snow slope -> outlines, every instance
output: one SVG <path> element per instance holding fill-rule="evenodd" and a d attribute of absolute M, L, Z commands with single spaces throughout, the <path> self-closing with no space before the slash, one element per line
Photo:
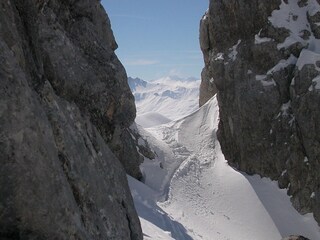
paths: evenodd
<path fill-rule="evenodd" d="M 137 109 L 137 116 L 136 123 L 145 127 L 149 127 L 165 123 L 169 121 L 176 120 L 188 115 L 197 109 L 199 104 L 198 100 L 199 98 L 199 91 L 200 81 L 193 78 L 184 79 L 177 77 L 166 77 L 151 82 L 147 82 L 138 78 L 133 79 L 129 77 L 128 80 L 129 85 L 135 97 L 135 101 Z M 158 121 L 151 121 L 156 120 Z"/>
<path fill-rule="evenodd" d="M 229 167 L 225 160 L 216 137 L 216 133 L 218 121 L 218 110 L 217 101 L 215 97 L 197 111 L 190 115 L 180 120 L 145 130 L 140 127 L 140 132 L 157 154 L 157 158 L 153 161 L 146 159 L 142 166 L 145 185 L 129 177 L 129 182 L 137 211 L 141 221 L 145 239 L 196 239 L 263 240 L 278 239 L 293 234 L 300 234 L 315 240 L 320 238 L 319 228 L 311 214 L 301 216 L 292 206 L 285 190 L 280 190 L 275 182 L 255 176 L 248 176 Z"/>
<path fill-rule="evenodd" d="M 142 114 L 137 116 L 135 121 L 142 126 L 143 126 L 146 128 L 153 127 L 159 125 L 165 124 L 166 123 L 171 122 L 171 119 L 168 118 L 164 116 L 159 113 L 155 112 L 147 112 L 149 113 Z"/>

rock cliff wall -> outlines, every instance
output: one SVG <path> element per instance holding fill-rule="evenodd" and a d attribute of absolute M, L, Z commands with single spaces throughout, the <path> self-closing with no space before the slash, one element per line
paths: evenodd
<path fill-rule="evenodd" d="M 142 239 L 141 227 L 135 210 L 128 186 L 125 171 L 116 157 L 109 149 L 108 144 L 132 176 L 140 177 L 138 159 L 128 159 L 128 154 L 123 154 L 132 142 L 128 129 L 135 117 L 134 99 L 128 87 L 125 70 L 114 53 L 117 46 L 112 33 L 109 20 L 98 0 L 27 0 L 9 0 L 0 2 L 0 161 L 0 239 Z"/>
<path fill-rule="evenodd" d="M 320 223 L 320 92 L 320 7 L 318 0 L 273 0 L 269 1 L 229 0 L 211 0 L 209 9 L 201 21 L 200 32 L 200 42 L 205 62 L 205 67 L 202 82 L 203 86 L 213 85 L 217 88 L 220 111 L 220 120 L 218 136 L 223 152 L 231 165 L 250 174 L 259 174 L 279 181 L 280 188 L 287 188 L 294 207 L 302 213 L 313 212 L 316 219 Z M 209 86 L 202 90 L 202 96 L 212 96 Z M 203 97 L 200 103 L 205 101 L 207 97 Z"/>

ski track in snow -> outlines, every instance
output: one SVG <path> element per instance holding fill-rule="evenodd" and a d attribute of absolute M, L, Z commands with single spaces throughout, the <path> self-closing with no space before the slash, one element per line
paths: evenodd
<path fill-rule="evenodd" d="M 145 239 L 190 239 L 209 240 L 213 239 L 222 240 L 263 240 L 278 239 L 293 234 L 301 234 L 313 240 L 320 239 L 319 229 L 311 213 L 303 216 L 296 212 L 292 206 L 285 190 L 280 190 L 275 182 L 256 176 L 248 176 L 229 167 L 221 151 L 219 143 L 216 139 L 216 132 L 218 124 L 218 105 L 215 97 L 200 109 L 187 117 L 177 121 L 145 130 L 141 129 L 141 133 L 156 151 L 158 156 L 154 161 L 146 160 L 142 165 L 146 185 L 129 177 L 129 182 L 137 211 L 141 220 Z"/>

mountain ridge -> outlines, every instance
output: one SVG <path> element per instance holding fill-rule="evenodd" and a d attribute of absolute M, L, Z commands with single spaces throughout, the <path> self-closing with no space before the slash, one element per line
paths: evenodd
<path fill-rule="evenodd" d="M 149 127 L 154 125 L 155 122 L 151 120 L 157 114 L 162 121 L 158 121 L 159 124 L 178 119 L 189 114 L 197 109 L 198 109 L 198 99 L 200 80 L 192 77 L 185 78 L 169 76 L 151 81 L 147 81 L 137 78 L 128 77 L 128 82 L 134 96 L 137 110 L 137 116 L 136 120 L 138 124 L 144 125 Z"/>

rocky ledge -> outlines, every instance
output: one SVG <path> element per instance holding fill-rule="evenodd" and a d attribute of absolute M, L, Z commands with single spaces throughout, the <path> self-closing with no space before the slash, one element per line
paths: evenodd
<path fill-rule="evenodd" d="M 316 220 L 320 222 L 320 84 L 320 5 L 318 0 L 272 0 L 268 1 L 230 0 L 211 0 L 209 9 L 201 21 L 200 34 L 200 42 L 204 57 L 205 65 L 202 76 L 202 85 L 200 103 L 204 102 L 216 92 L 212 89 L 217 88 L 220 111 L 220 120 L 218 136 L 224 154 L 230 165 L 250 174 L 259 174 L 278 181 L 281 188 L 287 188 L 294 207 L 303 214 L 313 212 Z"/>
<path fill-rule="evenodd" d="M 9 0 L 0 2 L 0 154 L 1 158 L 0 177 L 0 239 L 143 239 L 140 224 L 134 208 L 123 165 L 132 176 L 139 178 L 141 174 L 139 170 L 139 157 L 128 129 L 135 117 L 134 100 L 127 83 L 127 77 L 124 69 L 114 52 L 117 46 L 112 33 L 109 20 L 99 0 L 27 0 Z"/>

